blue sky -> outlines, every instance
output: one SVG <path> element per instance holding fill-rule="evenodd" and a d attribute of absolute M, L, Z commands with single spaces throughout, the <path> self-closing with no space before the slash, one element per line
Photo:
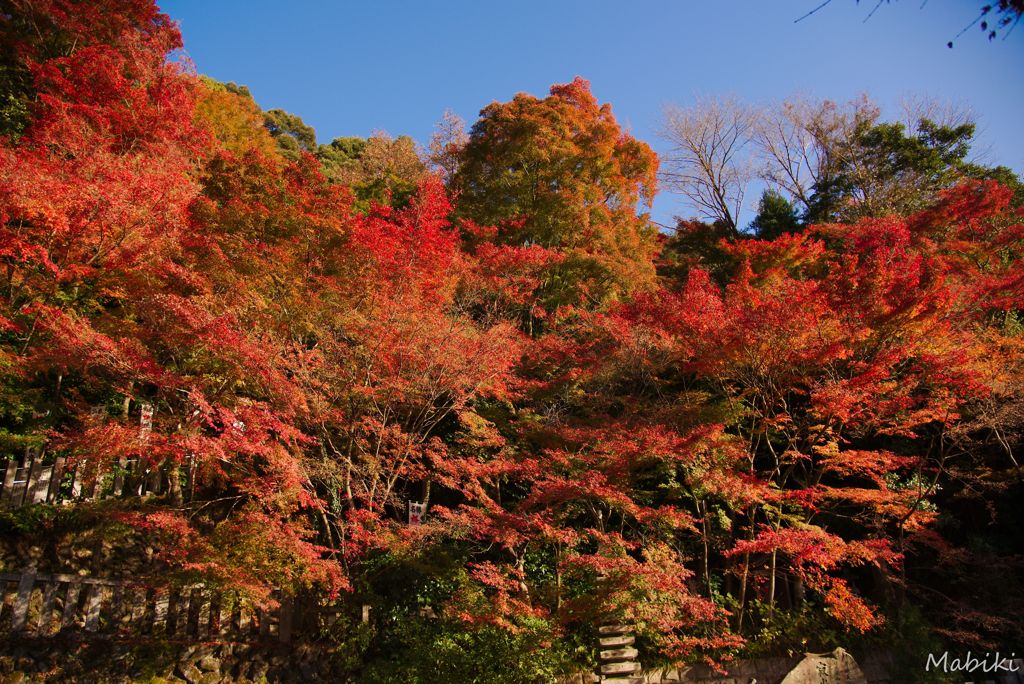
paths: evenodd
<path fill-rule="evenodd" d="M 1004 39 L 989 43 L 976 27 L 957 39 L 953 50 L 945 44 L 975 17 L 982 0 L 895 0 L 866 20 L 875 0 L 837 0 L 806 19 L 793 22 L 821 0 L 677 0 L 618 2 L 610 0 L 562 0 L 499 2 L 484 0 L 369 0 L 365 2 L 233 0 L 163 0 L 159 6 L 180 23 L 187 53 L 202 74 L 248 85 L 262 108 L 281 108 L 299 115 L 316 129 L 321 143 L 343 135 L 366 136 L 376 130 L 409 135 L 425 143 L 446 108 L 472 123 L 480 109 L 493 100 L 509 100 L 517 91 L 543 95 L 550 86 L 580 75 L 590 80 L 597 99 L 611 103 L 620 123 L 658 150 L 664 145 L 656 137 L 664 104 L 689 105 L 697 95 L 733 95 L 757 103 L 798 93 L 844 101 L 866 92 L 895 118 L 901 97 L 918 94 L 959 102 L 972 108 L 979 122 L 979 146 L 989 150 L 988 162 L 1024 171 L 1024 87 L 1018 73 L 1024 64 L 1024 25 Z M 661 192 L 655 204 L 654 219 L 669 224 L 672 216 L 693 214 L 680 197 Z"/>

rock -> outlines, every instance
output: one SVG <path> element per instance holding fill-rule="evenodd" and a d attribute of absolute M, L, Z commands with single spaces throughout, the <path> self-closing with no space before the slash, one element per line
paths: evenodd
<path fill-rule="evenodd" d="M 811 684 L 820 681 L 841 681 L 853 684 L 866 684 L 867 680 L 854 658 L 842 648 L 836 648 L 833 652 L 824 654 L 806 654 L 804 659 L 783 678 L 782 684 Z"/>
<path fill-rule="evenodd" d="M 178 672 L 188 684 L 198 684 L 203 674 L 200 670 L 190 663 L 183 664 L 179 663 Z"/>
<path fill-rule="evenodd" d="M 213 646 L 208 644 L 200 644 L 193 647 L 192 652 L 192 656 L 196 658 L 201 658 L 214 655 L 217 649 Z"/>
<path fill-rule="evenodd" d="M 205 655 L 198 661 L 197 665 L 199 669 L 205 672 L 220 672 L 222 665 L 221 660 L 220 660 L 212 655 Z"/>

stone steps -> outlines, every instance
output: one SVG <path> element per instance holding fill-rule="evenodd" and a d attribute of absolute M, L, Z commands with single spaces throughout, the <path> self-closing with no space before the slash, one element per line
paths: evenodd
<path fill-rule="evenodd" d="M 599 638 L 599 644 L 601 648 L 623 648 L 631 646 L 635 643 L 635 637 L 628 635 L 618 636 Z"/>
<path fill-rule="evenodd" d="M 636 661 L 638 650 L 632 647 L 635 642 L 635 638 L 632 634 L 633 626 L 625 624 L 611 624 L 598 627 L 601 665 L 599 669 L 601 682 L 627 684 L 636 684 L 644 681 L 639 676 L 643 670 L 640 663 Z"/>
<path fill-rule="evenodd" d="M 637 657 L 638 653 L 637 649 L 633 648 L 624 648 L 622 649 L 604 650 L 600 652 L 600 657 L 602 661 L 626 661 L 633 660 Z"/>
<path fill-rule="evenodd" d="M 630 662 L 616 662 L 604 664 L 600 667 L 602 675 L 635 675 L 640 674 L 642 668 L 640 664 L 636 662 Z"/>

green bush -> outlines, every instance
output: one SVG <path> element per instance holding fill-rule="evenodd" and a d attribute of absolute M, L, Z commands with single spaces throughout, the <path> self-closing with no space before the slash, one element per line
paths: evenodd
<path fill-rule="evenodd" d="M 58 510 L 55 506 L 40 504 L 34 504 L 11 510 L 0 511 L 0 533 L 6 537 L 28 535 L 42 530 L 48 527 L 57 515 Z"/>
<path fill-rule="evenodd" d="M 408 684 L 431 684 L 441 681 L 451 684 L 535 684 L 554 681 L 557 677 L 575 671 L 569 650 L 563 642 L 554 639 L 547 623 L 539 619 L 526 619 L 521 630 L 514 632 L 494 626 L 471 627 L 459 621 L 408 616 L 392 620 L 381 628 L 360 680 L 369 684 L 381 684 L 399 681 Z"/>

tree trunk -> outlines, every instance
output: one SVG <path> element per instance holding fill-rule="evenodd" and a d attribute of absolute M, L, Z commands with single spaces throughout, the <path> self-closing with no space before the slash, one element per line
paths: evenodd
<path fill-rule="evenodd" d="M 428 478 L 424 481 L 423 490 L 423 497 L 422 501 L 423 507 L 423 514 L 425 515 L 427 511 L 431 492 L 431 488 L 432 480 Z"/>
<path fill-rule="evenodd" d="M 562 599 L 562 575 L 560 567 L 561 554 L 561 546 L 560 542 L 556 545 L 555 564 L 556 586 L 556 595 L 555 599 L 556 607 L 556 617 L 561 615 Z"/>
<path fill-rule="evenodd" d="M 708 512 L 706 500 L 698 503 L 698 510 L 700 510 L 702 515 L 702 533 L 703 551 L 702 566 L 703 578 L 705 589 L 709 598 L 712 596 L 712 588 L 710 580 L 709 563 L 710 546 L 709 543 L 709 527 L 707 518 Z"/>
<path fill-rule="evenodd" d="M 749 552 L 744 554 L 743 561 L 743 570 L 740 583 L 739 606 L 736 632 L 742 634 L 746 603 L 746 597 L 748 584 L 750 557 Z"/>
<path fill-rule="evenodd" d="M 175 507 L 183 507 L 183 494 L 180 477 L 181 475 L 180 464 L 174 461 L 169 467 L 168 472 L 169 492 L 172 503 Z"/>

